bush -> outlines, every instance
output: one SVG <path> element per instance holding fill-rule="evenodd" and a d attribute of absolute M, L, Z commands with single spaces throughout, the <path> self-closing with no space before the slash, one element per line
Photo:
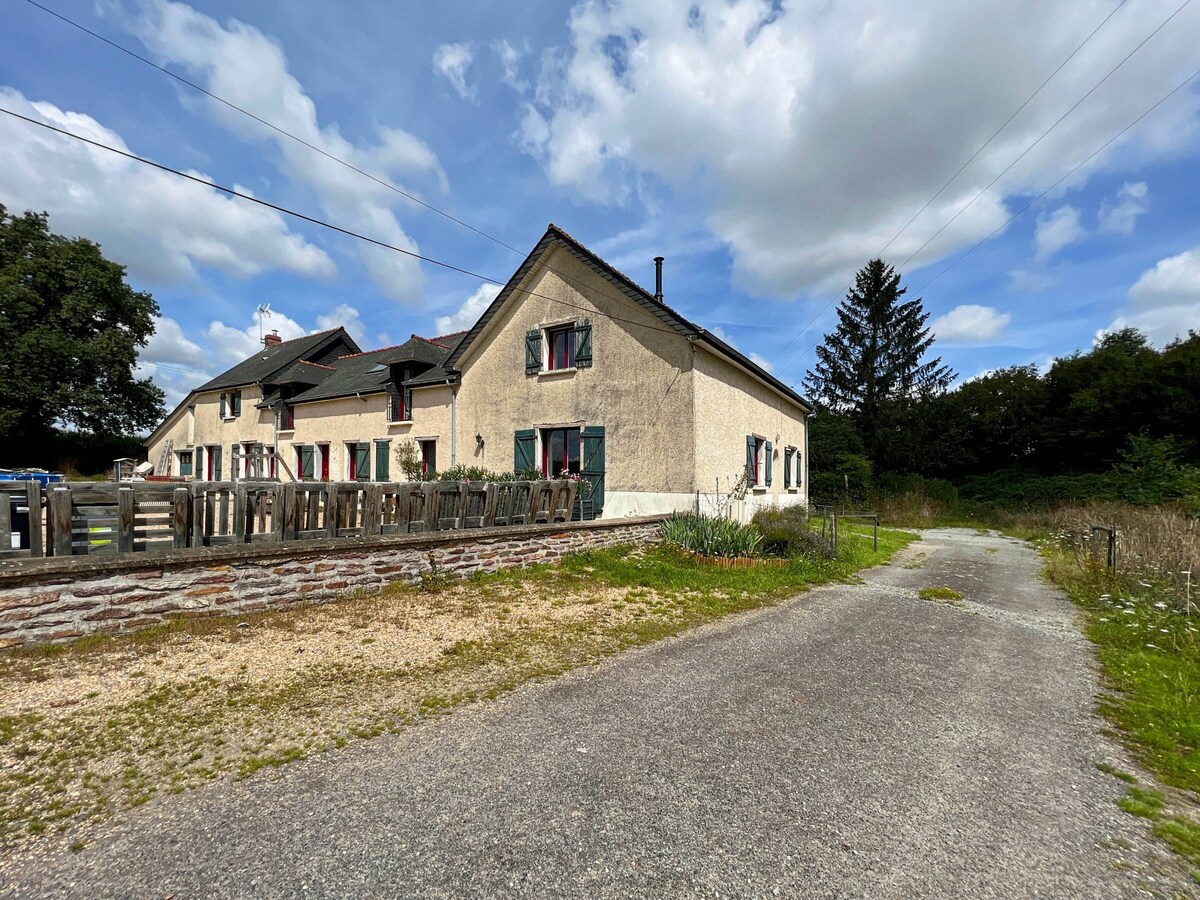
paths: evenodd
<path fill-rule="evenodd" d="M 779 557 L 814 556 L 829 558 L 833 556 L 829 544 L 809 526 L 807 507 L 799 505 L 790 507 L 761 509 L 753 517 L 753 524 L 762 534 L 761 551 L 766 555 Z"/>
<path fill-rule="evenodd" d="M 747 557 L 756 555 L 763 537 L 756 527 L 747 526 L 732 520 L 687 513 L 676 513 L 663 522 L 662 528 L 664 539 L 683 549 L 706 556 L 729 557 Z"/>

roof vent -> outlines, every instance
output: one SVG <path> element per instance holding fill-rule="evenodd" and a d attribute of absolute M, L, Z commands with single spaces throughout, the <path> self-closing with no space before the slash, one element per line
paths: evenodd
<path fill-rule="evenodd" d="M 265 347 L 269 347 L 276 346 L 282 343 L 282 339 L 277 330 L 272 330 L 271 333 L 264 336 L 263 341 Z"/>
<path fill-rule="evenodd" d="M 656 283 L 655 299 L 661 302 L 663 301 L 662 278 L 662 270 L 664 259 L 661 255 L 654 258 L 656 273 L 655 285 Z"/>

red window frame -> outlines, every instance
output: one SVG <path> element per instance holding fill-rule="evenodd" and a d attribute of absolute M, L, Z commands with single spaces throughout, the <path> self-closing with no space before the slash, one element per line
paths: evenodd
<path fill-rule="evenodd" d="M 419 444 L 421 456 L 421 469 L 422 475 L 429 475 L 431 468 L 436 474 L 436 441 L 432 440 L 420 440 Z"/>
<path fill-rule="evenodd" d="M 330 461 L 330 444 L 318 444 L 317 448 L 320 458 L 321 481 L 329 481 Z"/>
<path fill-rule="evenodd" d="M 547 329 L 547 369 L 551 371 L 573 368 L 575 364 L 575 331 L 574 326 L 568 325 Z"/>
<path fill-rule="evenodd" d="M 580 428 L 561 428 L 557 429 L 542 429 L 542 474 L 547 478 L 560 476 L 564 472 L 571 474 L 579 474 L 581 470 L 581 458 L 582 452 Z M 558 439 L 558 447 L 554 447 L 556 435 Z M 557 472 L 554 466 L 558 465 Z"/>

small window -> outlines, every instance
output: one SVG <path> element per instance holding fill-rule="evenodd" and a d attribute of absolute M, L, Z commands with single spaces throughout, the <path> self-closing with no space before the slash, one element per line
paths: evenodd
<path fill-rule="evenodd" d="M 575 368 L 575 329 L 573 325 L 547 329 L 547 369 L 552 371 Z"/>
<path fill-rule="evenodd" d="M 179 476 L 184 477 L 189 477 L 193 475 L 193 451 L 177 451 L 178 471 Z"/>
<path fill-rule="evenodd" d="M 348 481 L 370 481 L 371 477 L 370 460 L 370 444 L 363 442 L 346 443 L 348 466 Z"/>
<path fill-rule="evenodd" d="M 388 422 L 403 422 L 408 421 L 409 416 L 406 402 L 406 392 L 397 391 L 389 395 L 388 414 Z"/>
<path fill-rule="evenodd" d="M 574 427 L 568 429 L 544 429 L 542 435 L 542 471 L 547 478 L 558 478 L 565 474 L 580 474 L 580 429 Z"/>
<path fill-rule="evenodd" d="M 436 440 L 422 440 L 418 442 L 420 447 L 422 470 L 422 474 L 427 477 L 431 477 L 436 474 Z"/>
<path fill-rule="evenodd" d="M 241 413 L 241 390 L 220 394 L 220 414 L 222 419 L 227 419 L 239 417 Z"/>
<path fill-rule="evenodd" d="M 749 487 L 771 486 L 771 443 L 764 438 L 754 435 L 747 435 L 746 469 Z"/>
<path fill-rule="evenodd" d="M 282 405 L 279 412 L 280 418 L 280 430 L 285 431 L 292 431 L 295 427 L 295 411 L 293 407 L 286 405 Z"/>

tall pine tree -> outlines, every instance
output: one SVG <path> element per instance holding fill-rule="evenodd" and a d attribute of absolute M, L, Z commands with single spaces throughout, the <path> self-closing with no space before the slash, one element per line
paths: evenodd
<path fill-rule="evenodd" d="M 917 423 L 912 420 L 916 400 L 942 393 L 956 375 L 937 358 L 924 360 L 934 340 L 926 324 L 929 317 L 920 299 L 905 301 L 900 274 L 880 259 L 873 259 L 857 273 L 854 284 L 838 308 L 839 323 L 816 350 L 817 365 L 806 374 L 804 385 L 819 407 L 850 416 L 874 465 L 883 471 L 909 468 Z"/>

